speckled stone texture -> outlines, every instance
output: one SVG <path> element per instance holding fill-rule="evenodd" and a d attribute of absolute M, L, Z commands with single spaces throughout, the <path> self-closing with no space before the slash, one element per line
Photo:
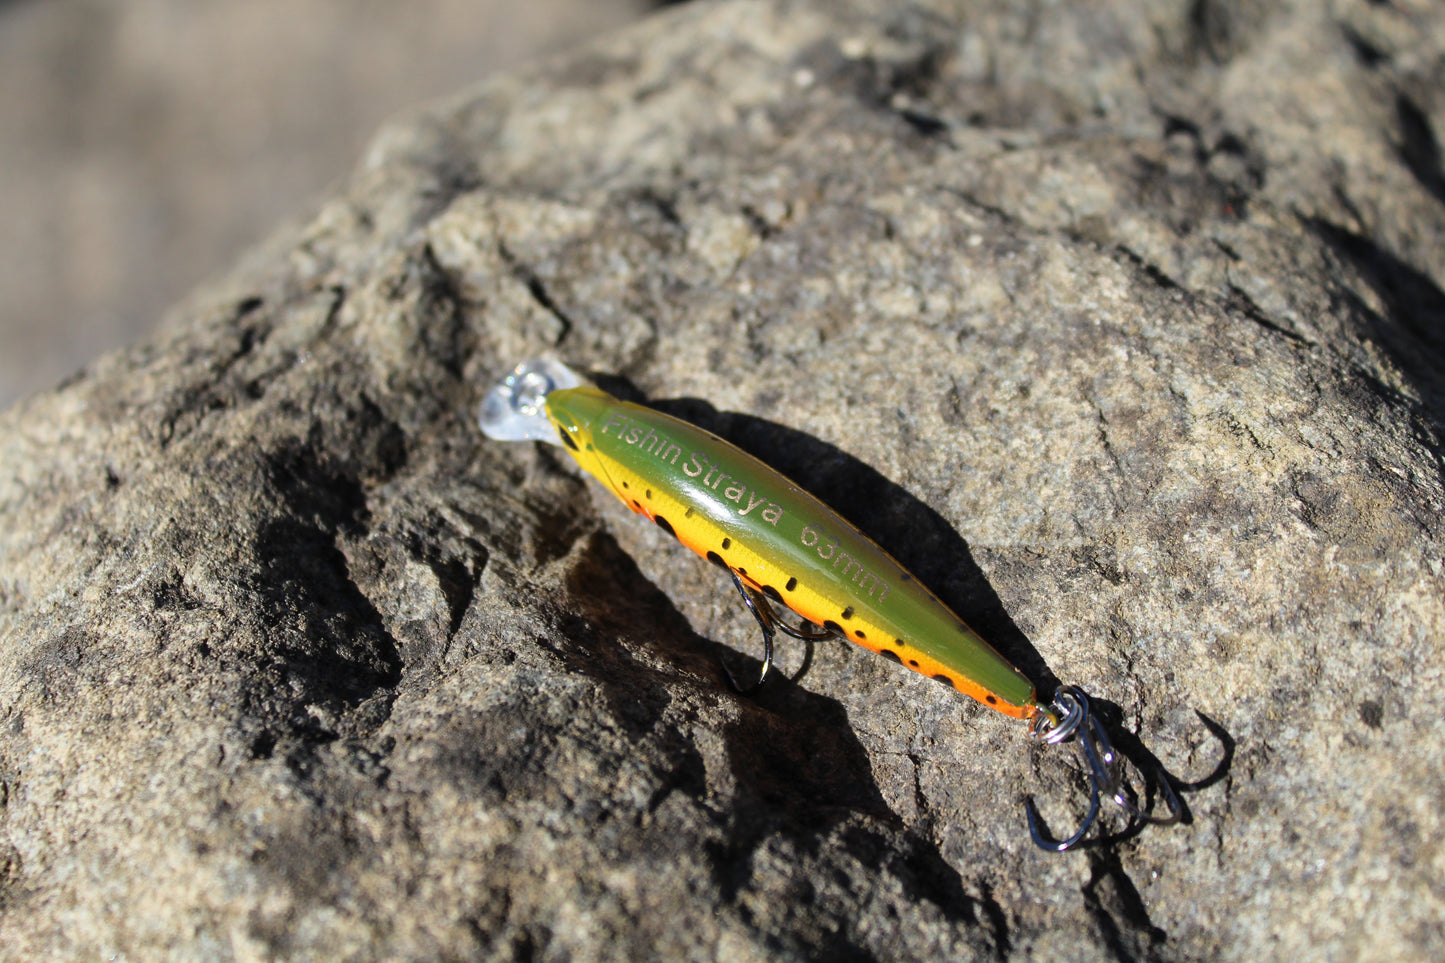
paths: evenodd
<path fill-rule="evenodd" d="M 0 416 L 0 951 L 8 959 L 967 960 L 1395 960 L 1445 955 L 1442 482 L 1445 238 L 1445 20 L 1427 3 L 852 3 L 737 0 L 681 7 L 617 37 L 462 95 L 380 133 L 350 180 L 321 210 L 177 308 L 162 333 Z M 1189 809 L 1185 825 L 1132 832 L 1116 819 L 1099 845 L 1058 857 L 1029 844 L 1020 803 L 1031 792 L 1060 825 L 1079 805 L 1068 754 L 1032 741 L 1020 725 L 852 646 L 784 646 L 784 673 L 755 701 L 730 693 L 715 660 L 757 656 L 757 633 L 723 578 L 581 477 L 558 448 L 485 442 L 471 418 L 484 387 L 519 359 L 549 352 L 764 455 L 880 541 L 1043 686 L 1084 685 L 1131 758 L 1166 766 Z"/>

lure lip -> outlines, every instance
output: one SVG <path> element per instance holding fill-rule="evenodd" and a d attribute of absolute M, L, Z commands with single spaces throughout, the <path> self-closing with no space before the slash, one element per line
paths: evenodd
<path fill-rule="evenodd" d="M 559 361 L 545 358 L 523 361 L 488 391 L 478 410 L 478 424 L 488 438 L 504 441 L 524 441 L 529 440 L 560 444 L 554 428 L 546 414 L 545 397 L 555 391 L 578 387 L 586 383 L 578 374 Z"/>

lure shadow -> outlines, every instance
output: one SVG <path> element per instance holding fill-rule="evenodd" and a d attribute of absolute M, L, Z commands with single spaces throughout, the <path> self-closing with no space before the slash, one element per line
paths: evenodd
<path fill-rule="evenodd" d="M 721 690 L 727 687 L 720 660 L 734 655 L 726 646 L 697 634 L 669 597 L 650 581 L 609 534 L 592 535 L 569 575 L 567 607 L 574 614 L 560 626 L 572 645 L 560 654 L 572 669 L 601 683 L 614 716 L 636 726 L 636 735 L 645 736 L 664 724 L 675 687 L 699 676 L 714 679 Z M 812 805 L 811 801 L 826 800 L 828 810 L 862 812 L 901 825 L 875 783 L 866 751 L 855 738 L 842 704 L 774 677 L 761 699 L 741 699 L 748 712 L 725 733 L 733 777 L 748 782 L 752 797 L 786 809 Z M 713 576 L 714 570 L 699 567 L 700 576 Z"/>
<path fill-rule="evenodd" d="M 558 651 L 570 669 L 598 681 L 616 722 L 630 730 L 639 751 L 657 753 L 652 767 L 668 774 L 654 801 L 676 792 L 692 798 L 700 809 L 717 810 L 719 792 L 727 796 L 721 841 L 710 847 L 709 860 L 721 891 L 730 898 L 752 883 L 757 849 L 778 833 L 799 839 L 827 840 L 847 851 L 862 866 L 884 863 L 913 897 L 934 903 L 944 915 L 987 933 L 1003 952 L 1009 945 L 1004 914 L 993 901 L 969 895 L 959 874 L 926 839 L 910 830 L 881 794 L 868 753 L 856 737 L 840 702 L 808 691 L 785 678 L 773 677 L 758 699 L 730 695 L 719 659 L 732 654 L 726 647 L 697 634 L 665 593 L 652 584 L 611 536 L 600 532 L 587 541 L 568 577 L 562 633 L 567 643 Z M 717 713 L 726 723 L 711 722 L 706 699 L 674 711 L 675 692 L 697 675 L 716 679 L 720 699 L 737 699 L 742 711 Z M 697 723 L 720 735 L 728 780 L 717 780 L 716 757 L 704 758 L 684 721 L 700 714 Z M 871 817 L 871 825 L 857 822 L 859 813 Z"/>

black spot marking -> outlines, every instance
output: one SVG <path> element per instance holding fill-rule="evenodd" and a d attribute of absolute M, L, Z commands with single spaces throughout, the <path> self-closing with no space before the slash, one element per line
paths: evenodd
<path fill-rule="evenodd" d="M 641 511 L 641 505 L 636 499 L 632 500 L 632 504 L 637 511 Z"/>
<path fill-rule="evenodd" d="M 846 620 L 851 619 L 855 611 L 854 606 L 848 606 L 841 614 L 841 619 Z"/>
<path fill-rule="evenodd" d="M 741 575 L 746 575 L 747 573 L 745 568 L 741 566 L 737 568 L 737 572 Z"/>
<path fill-rule="evenodd" d="M 725 551 L 731 547 L 731 539 L 726 537 L 722 541 L 722 547 Z"/>
<path fill-rule="evenodd" d="M 825 620 L 823 627 L 838 635 L 846 635 L 840 625 L 830 620 Z"/>
<path fill-rule="evenodd" d="M 990 705 L 997 705 L 998 699 L 993 695 L 986 695 L 986 702 Z"/>
<path fill-rule="evenodd" d="M 932 676 L 933 679 L 951 687 L 956 689 L 956 686 L 952 678 L 946 675 L 940 674 Z"/>
<path fill-rule="evenodd" d="M 861 630 L 855 630 L 855 634 L 858 639 L 865 639 L 866 637 L 865 633 Z"/>
<path fill-rule="evenodd" d="M 629 483 L 623 480 L 622 485 L 623 489 L 629 488 Z"/>
<path fill-rule="evenodd" d="M 914 668 L 919 668 L 919 661 L 910 659 L 908 664 Z"/>
<path fill-rule="evenodd" d="M 763 593 L 772 600 L 780 603 L 783 601 L 780 593 L 773 587 L 769 585 L 764 585 L 762 588 Z"/>
<path fill-rule="evenodd" d="M 692 507 L 688 507 L 685 513 L 685 518 L 691 518 L 696 510 Z"/>
<path fill-rule="evenodd" d="M 798 582 L 797 578 L 791 576 L 785 586 L 785 589 L 790 592 L 796 589 Z"/>
<path fill-rule="evenodd" d="M 578 446 L 574 439 L 565 430 L 558 426 L 557 430 L 563 444 L 573 451 L 579 451 Z"/>
<path fill-rule="evenodd" d="M 648 488 L 645 492 L 645 497 L 651 500 L 653 497 L 653 492 Z"/>
<path fill-rule="evenodd" d="M 893 651 L 885 648 L 879 650 L 879 654 L 893 662 L 901 665 L 902 660 L 899 655 Z"/>
<path fill-rule="evenodd" d="M 653 519 L 657 525 L 674 538 L 678 537 L 672 526 L 662 515 L 655 515 Z"/>
<path fill-rule="evenodd" d="M 727 566 L 723 559 L 716 552 L 709 551 L 706 556 L 707 560 L 720 567 L 727 568 Z"/>

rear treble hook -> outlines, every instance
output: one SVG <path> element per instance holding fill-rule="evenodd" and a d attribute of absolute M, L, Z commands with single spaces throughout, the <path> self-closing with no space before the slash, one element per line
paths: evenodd
<path fill-rule="evenodd" d="M 1102 724 L 1090 708 L 1088 698 L 1082 690 L 1073 686 L 1063 686 L 1056 691 L 1051 714 L 1040 714 L 1044 724 L 1032 731 L 1050 745 L 1062 743 L 1072 736 L 1076 737 L 1089 783 L 1090 804 L 1087 814 L 1073 834 L 1061 841 L 1049 836 L 1043 828 L 1032 798 L 1026 799 L 1025 806 L 1030 834 L 1035 844 L 1044 850 L 1061 853 L 1073 848 L 1083 839 L 1098 818 L 1102 797 L 1106 796 L 1132 819 L 1160 825 L 1178 821 L 1182 815 L 1182 805 L 1162 770 L 1158 775 L 1160 793 L 1167 807 L 1166 815 L 1155 816 L 1141 810 L 1130 798 L 1132 788 L 1124 771 L 1122 758 L 1112 745 Z"/>

